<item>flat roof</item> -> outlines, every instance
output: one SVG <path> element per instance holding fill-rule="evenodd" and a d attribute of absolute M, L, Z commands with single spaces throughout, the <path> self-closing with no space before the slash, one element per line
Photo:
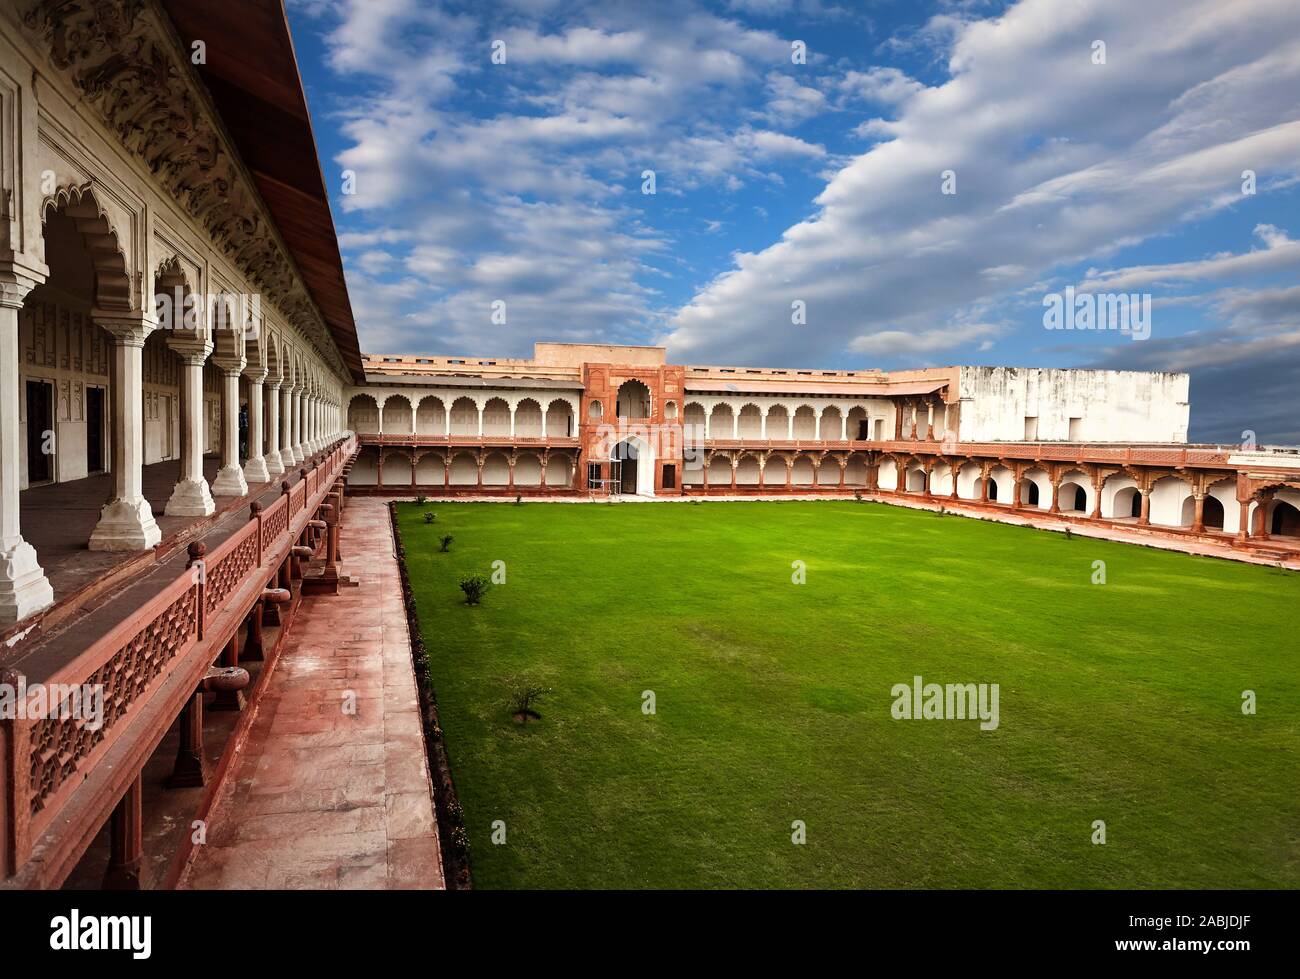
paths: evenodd
<path fill-rule="evenodd" d="M 772 395 L 785 394 L 844 396 L 908 396 L 934 393 L 949 385 L 948 379 L 891 383 L 883 381 L 845 381 L 834 383 L 795 380 L 783 378 L 739 377 L 734 381 L 715 378 L 705 379 L 687 379 L 684 385 L 686 391 L 698 393 L 712 392 Z"/>
<path fill-rule="evenodd" d="M 509 377 L 495 376 L 488 378 L 477 375 L 396 374 L 381 373 L 369 374 L 365 375 L 365 385 L 396 385 L 429 387 L 436 386 L 478 388 L 495 388 L 499 387 L 544 389 L 574 391 L 583 389 L 582 382 L 547 378 Z"/>

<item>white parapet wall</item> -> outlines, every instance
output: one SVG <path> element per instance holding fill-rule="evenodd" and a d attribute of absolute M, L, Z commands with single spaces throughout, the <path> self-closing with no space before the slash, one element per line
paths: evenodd
<path fill-rule="evenodd" d="M 964 442 L 999 441 L 1058 441 L 1186 443 L 1189 417 L 1189 377 L 1187 373 L 992 367 L 960 367 L 960 440 Z"/>

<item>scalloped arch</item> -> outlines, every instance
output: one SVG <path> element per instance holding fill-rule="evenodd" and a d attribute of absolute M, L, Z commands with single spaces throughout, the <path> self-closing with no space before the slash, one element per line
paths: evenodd
<path fill-rule="evenodd" d="M 81 235 L 91 259 L 94 275 L 94 302 L 97 307 L 118 310 L 132 310 L 130 277 L 125 254 L 116 231 L 99 201 L 92 182 L 59 187 L 41 201 L 41 225 L 46 225 L 52 214 L 61 213 L 72 221 L 76 232 Z"/>

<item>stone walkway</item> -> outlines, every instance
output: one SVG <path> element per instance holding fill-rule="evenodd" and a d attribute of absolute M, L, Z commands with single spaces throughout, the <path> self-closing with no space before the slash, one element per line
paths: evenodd
<path fill-rule="evenodd" d="M 380 499 L 352 498 L 343 514 L 341 572 L 360 582 L 359 587 L 341 589 L 339 595 L 306 598 L 297 615 L 247 741 L 209 821 L 206 845 L 200 846 L 181 887 L 254 889 L 439 888 L 444 886 L 408 633 L 387 507 Z M 355 696 L 355 713 L 345 709 L 346 699 Z"/>

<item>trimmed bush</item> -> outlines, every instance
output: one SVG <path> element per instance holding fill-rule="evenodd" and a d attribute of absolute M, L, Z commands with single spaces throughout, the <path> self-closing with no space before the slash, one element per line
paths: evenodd
<path fill-rule="evenodd" d="M 473 606 L 479 605 L 483 597 L 491 586 L 491 580 L 485 575 L 476 573 L 462 578 L 459 584 L 466 597 L 466 604 Z"/>

